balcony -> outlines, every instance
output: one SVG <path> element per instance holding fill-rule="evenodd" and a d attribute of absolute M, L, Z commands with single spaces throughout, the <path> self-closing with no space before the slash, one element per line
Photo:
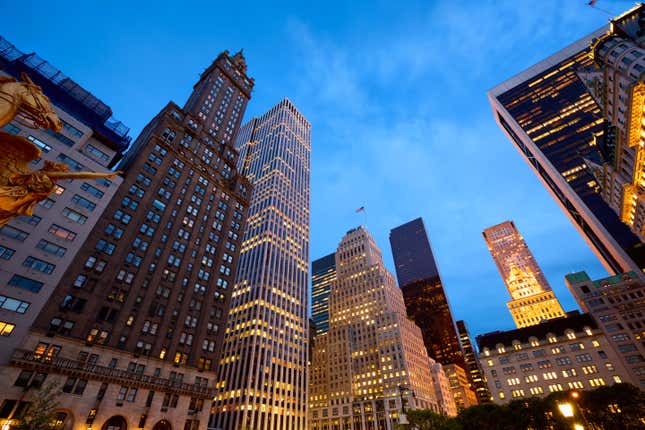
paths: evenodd
<path fill-rule="evenodd" d="M 200 399 L 212 399 L 215 394 L 215 388 L 180 382 L 135 372 L 102 366 L 60 357 L 50 357 L 37 354 L 30 350 L 16 349 L 10 360 L 10 365 L 24 369 L 40 372 L 61 374 L 89 380 L 96 380 L 109 383 L 193 397 Z"/>

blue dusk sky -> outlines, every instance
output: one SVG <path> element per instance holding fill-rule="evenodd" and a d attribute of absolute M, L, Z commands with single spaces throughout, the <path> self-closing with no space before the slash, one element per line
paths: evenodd
<path fill-rule="evenodd" d="M 115 116 L 130 126 L 133 137 L 170 99 L 183 105 L 200 72 L 225 48 L 233 52 L 243 48 L 255 87 L 244 120 L 261 114 L 284 97 L 289 97 L 312 124 L 311 212 L 311 259 L 333 252 L 346 230 L 365 222 L 383 251 L 386 266 L 394 270 L 388 238 L 390 229 L 421 215 L 426 223 L 455 319 L 465 319 L 472 335 L 515 327 L 505 304 L 509 297 L 480 233 L 486 228 L 505 220 L 514 220 L 566 310 L 578 309 L 562 278 L 569 272 L 585 270 L 593 277 L 606 277 L 606 271 L 494 121 L 485 91 L 607 23 L 609 15 L 586 5 L 587 0 L 403 1 L 228 2 L 224 1 L 32 2 L 1 2 L 3 21 L 0 34 L 25 52 L 36 52 L 112 107 Z M 633 7 L 634 1 L 598 1 L 597 7 L 616 14 Z M 367 210 L 366 217 L 354 211 L 363 205 Z"/>

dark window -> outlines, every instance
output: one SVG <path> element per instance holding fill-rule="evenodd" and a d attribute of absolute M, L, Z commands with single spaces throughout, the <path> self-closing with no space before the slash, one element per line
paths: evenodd
<path fill-rule="evenodd" d="M 27 387 L 30 380 L 34 372 L 30 371 L 23 370 L 19 375 L 14 384 L 14 386 L 23 387 Z"/>
<path fill-rule="evenodd" d="M 102 198 L 104 196 L 104 192 L 86 182 L 85 182 L 81 185 L 81 189 L 98 198 Z"/>
<path fill-rule="evenodd" d="M 28 278 L 15 274 L 9 281 L 9 285 L 26 290 L 36 293 L 38 293 L 44 284 L 41 282 Z"/>
<path fill-rule="evenodd" d="M 41 239 L 36 246 L 37 248 L 54 255 L 62 257 L 66 253 L 66 248 L 63 247 L 43 239 Z"/>
<path fill-rule="evenodd" d="M 6 225 L 1 228 L 0 229 L 0 234 L 2 234 L 8 237 L 15 239 L 19 241 L 24 241 L 28 236 L 30 234 L 24 231 L 13 227 L 9 225 Z"/>
<path fill-rule="evenodd" d="M 85 198 L 77 194 L 75 194 L 72 198 L 72 202 L 91 211 L 92 211 L 96 208 L 96 204 Z"/>
<path fill-rule="evenodd" d="M 0 245 L 0 258 L 6 260 L 8 260 L 14 255 L 15 251 L 14 249 L 8 248 Z"/>
<path fill-rule="evenodd" d="M 35 270 L 42 272 L 46 274 L 51 274 L 54 270 L 56 266 L 48 262 L 39 259 L 32 256 L 28 256 L 23 262 L 23 266 Z"/>

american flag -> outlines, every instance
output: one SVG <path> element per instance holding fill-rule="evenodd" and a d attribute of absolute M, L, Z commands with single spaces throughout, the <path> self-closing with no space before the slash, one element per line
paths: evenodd
<path fill-rule="evenodd" d="M 363 206 L 362 206 L 355 211 L 357 213 L 363 212 L 365 211 L 365 207 Z"/>

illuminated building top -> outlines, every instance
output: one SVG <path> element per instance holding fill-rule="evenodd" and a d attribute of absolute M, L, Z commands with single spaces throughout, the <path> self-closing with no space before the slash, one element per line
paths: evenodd
<path fill-rule="evenodd" d="M 512 221 L 507 221 L 486 229 L 483 234 L 494 260 L 512 298 L 516 299 L 546 291 L 551 289 L 547 281 L 524 240 Z"/>
<path fill-rule="evenodd" d="M 512 299 L 508 305 L 518 328 L 539 323 L 544 320 L 565 316 L 561 306 L 555 297 L 546 279 L 524 240 L 512 221 L 507 221 L 486 229 L 483 234 L 492 256 Z"/>

